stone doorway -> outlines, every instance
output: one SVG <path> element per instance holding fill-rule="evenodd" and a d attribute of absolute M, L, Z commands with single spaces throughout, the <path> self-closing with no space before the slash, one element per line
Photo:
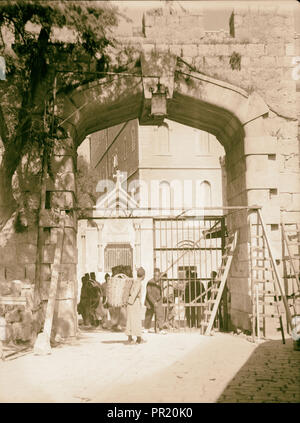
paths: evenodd
<path fill-rule="evenodd" d="M 172 76 L 169 82 L 172 95 L 167 101 L 168 119 L 213 133 L 224 147 L 226 154 L 224 169 L 226 176 L 226 206 L 247 206 L 262 202 L 261 192 L 269 192 L 270 183 L 273 190 L 277 189 L 275 180 L 271 182 L 269 177 L 272 170 L 272 161 L 268 159 L 275 147 L 275 138 L 268 135 L 265 129 L 269 109 L 260 96 L 255 93 L 249 94 L 237 87 L 194 72 L 188 71 L 193 84 L 188 84 L 185 80 L 177 77 L 173 67 Z M 78 89 L 71 94 L 72 102 L 64 100 L 65 108 L 60 111 L 61 116 L 71 116 L 75 111 L 71 105 L 76 105 L 76 117 L 66 119 L 65 125 L 70 135 L 69 142 L 60 149 L 60 160 L 71 156 L 86 135 L 119 122 L 139 117 L 141 124 L 155 124 L 145 118 L 145 110 L 150 107 L 151 99 L 147 98 L 147 89 L 142 80 L 133 86 L 120 79 L 111 83 L 111 90 L 109 94 L 100 89 L 96 84 Z M 249 293 L 250 279 L 248 265 L 248 245 L 247 212 L 241 211 L 231 215 L 227 222 L 229 230 L 239 230 L 239 243 L 230 276 L 229 285 L 231 292 L 231 308 L 230 312 L 233 324 L 246 329 L 250 329 L 249 320 Z M 268 225 L 279 220 L 279 207 L 264 200 L 263 214 Z M 72 180 L 68 187 L 70 191 L 75 190 Z M 76 245 L 75 235 L 76 224 L 74 220 L 74 249 Z M 74 177 L 72 171 L 62 176 Z M 177 62 L 174 58 L 170 58 L 171 65 Z M 82 103 L 86 103 L 86 107 L 79 109 Z"/>

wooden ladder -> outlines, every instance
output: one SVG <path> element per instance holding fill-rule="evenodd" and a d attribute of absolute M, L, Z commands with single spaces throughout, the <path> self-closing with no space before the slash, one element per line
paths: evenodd
<path fill-rule="evenodd" d="M 256 210 L 257 218 L 256 224 L 250 223 L 250 234 L 251 238 L 250 245 L 251 285 L 252 309 L 252 336 L 254 343 L 256 334 L 259 340 L 261 333 L 265 336 L 266 323 L 266 319 L 278 319 L 279 325 L 276 329 L 281 332 L 282 342 L 285 343 L 284 331 L 283 327 L 282 316 L 285 313 L 281 306 L 283 302 L 287 320 L 288 328 L 291 327 L 291 315 L 286 296 L 283 288 L 267 231 L 260 209 Z"/>
<path fill-rule="evenodd" d="M 205 335 L 210 335 L 216 316 L 220 303 L 224 289 L 226 283 L 233 258 L 233 254 L 237 244 L 237 231 L 233 234 L 229 235 L 227 241 L 222 259 L 221 265 L 218 270 L 216 278 L 212 281 L 212 285 L 209 290 L 205 292 L 210 291 L 210 298 L 205 302 L 204 318 L 201 323 L 201 328 Z"/>
<path fill-rule="evenodd" d="M 290 306 L 292 307 L 293 313 L 295 315 L 300 314 L 300 224 L 296 223 L 290 224 L 281 223 L 283 244 L 284 252 L 283 251 L 284 273 L 284 277 L 286 284 L 287 297 L 291 302 Z"/>

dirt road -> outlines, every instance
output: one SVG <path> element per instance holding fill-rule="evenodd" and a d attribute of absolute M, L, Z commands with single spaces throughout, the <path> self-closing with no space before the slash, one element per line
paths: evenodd
<path fill-rule="evenodd" d="M 255 375 L 258 367 L 262 373 L 271 372 L 276 388 L 278 402 L 284 401 L 285 395 L 288 400 L 294 402 L 299 401 L 299 381 L 295 376 L 285 393 L 279 390 L 280 381 L 286 371 L 295 371 L 299 365 L 300 353 L 293 350 L 290 340 L 285 346 L 278 341 L 269 341 L 274 343 L 268 350 L 266 342 L 257 346 L 249 342 L 244 338 L 227 334 L 217 334 L 207 337 L 196 334 L 170 334 L 166 335 L 146 334 L 147 344 L 129 346 L 124 344 L 125 338 L 124 333 L 95 332 L 82 332 L 77 341 L 54 348 L 50 356 L 35 356 L 31 353 L 16 359 L 0 363 L 0 402 L 186 402 L 249 401 L 253 400 L 253 392 L 257 392 L 256 383 L 260 386 L 259 392 L 262 393 L 261 382 L 252 380 L 249 387 L 249 374 Z M 279 351 L 281 368 L 279 374 L 270 352 L 275 350 Z M 255 362 L 251 364 L 251 359 L 264 347 Z M 266 395 L 266 401 L 275 399 Z M 243 390 L 244 396 L 238 395 Z M 247 384 L 246 390 L 241 386 Z M 286 378 L 282 383 L 286 386 Z M 286 373 L 288 379 L 291 373 Z"/>

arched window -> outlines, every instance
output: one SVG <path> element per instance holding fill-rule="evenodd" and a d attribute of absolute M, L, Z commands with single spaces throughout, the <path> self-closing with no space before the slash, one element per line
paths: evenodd
<path fill-rule="evenodd" d="M 131 146 L 132 152 L 135 150 L 136 146 L 136 134 L 135 127 L 132 127 L 131 130 Z"/>
<path fill-rule="evenodd" d="M 169 212 L 171 208 L 171 191 L 169 182 L 165 181 L 161 181 L 159 185 L 159 209 L 160 207 L 162 213 L 165 214 L 169 214 Z"/>
<path fill-rule="evenodd" d="M 156 148 L 157 154 L 162 155 L 168 155 L 170 152 L 169 130 L 169 128 L 167 123 L 162 123 L 161 125 L 157 127 L 156 134 Z"/>
<path fill-rule="evenodd" d="M 200 184 L 199 191 L 199 197 L 198 195 L 200 205 L 198 206 L 203 207 L 211 207 L 211 185 L 208 181 L 204 181 Z"/>
<path fill-rule="evenodd" d="M 195 140 L 196 154 L 199 155 L 208 155 L 210 152 L 209 144 L 209 140 L 210 134 L 207 132 L 199 130 L 195 130 Z"/>

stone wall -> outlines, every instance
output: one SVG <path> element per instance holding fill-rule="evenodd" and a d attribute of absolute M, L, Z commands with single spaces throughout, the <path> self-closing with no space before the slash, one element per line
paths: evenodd
<path fill-rule="evenodd" d="M 51 277 L 51 268 L 53 264 L 59 223 L 59 217 L 58 212 L 62 210 L 66 212 L 63 246 L 61 260 L 60 276 L 58 286 L 53 325 L 55 334 L 64 337 L 71 337 L 76 335 L 77 331 L 77 279 L 76 275 L 77 255 L 77 243 L 76 239 L 77 233 L 76 202 L 76 179 L 75 175 L 76 169 L 76 151 L 71 136 L 69 139 L 59 142 L 55 145 L 52 163 L 53 178 L 48 178 L 46 187 L 50 201 L 47 208 L 43 210 L 40 216 L 40 220 L 39 225 L 43 232 L 43 236 L 40 281 L 40 292 L 42 301 L 47 300 Z"/>
<path fill-rule="evenodd" d="M 300 221 L 300 179 L 299 166 L 298 115 L 296 89 L 296 81 L 292 78 L 293 60 L 296 53 L 295 43 L 294 6 L 288 2 L 284 4 L 239 5 L 233 8 L 234 36 L 229 35 L 229 21 L 228 32 L 207 32 L 200 28 L 204 13 L 199 11 L 197 16 L 186 15 L 184 19 L 165 10 L 149 12 L 144 18 L 144 38 L 129 38 L 122 41 L 141 47 L 146 52 L 159 51 L 165 54 L 174 54 L 184 61 L 191 70 L 243 88 L 249 94 L 258 93 L 267 105 L 268 110 L 262 110 L 262 118 L 248 123 L 248 137 L 237 143 L 232 140 L 233 150 L 227 150 L 226 161 L 227 205 L 263 205 L 263 214 L 270 236 L 274 253 L 280 267 L 282 263 L 282 243 L 280 225 L 281 218 L 286 223 Z M 249 327 L 250 322 L 244 311 L 251 313 L 248 244 L 249 240 L 246 213 L 234 214 L 229 220 L 229 226 L 239 229 L 240 240 L 230 277 L 231 311 L 234 326 Z M 191 25 L 191 21 L 198 22 L 197 32 Z M 258 131 L 264 136 L 257 137 Z"/>
<path fill-rule="evenodd" d="M 53 264 L 59 223 L 59 211 L 64 209 L 67 213 L 64 234 L 64 241 L 62 253 L 62 260 L 54 320 L 55 334 L 62 336 L 75 336 L 77 327 L 76 316 L 76 306 L 77 290 L 76 269 L 77 257 L 76 238 L 77 226 L 75 206 L 76 202 L 75 191 L 76 150 L 72 147 L 74 142 L 70 139 L 59 142 L 54 148 L 54 153 L 51 166 L 53 177 L 48 176 L 46 182 L 46 199 L 45 204 L 41 204 L 41 166 L 40 155 L 36 154 L 35 160 L 31 157 L 25 157 L 14 178 L 16 187 L 15 192 L 22 206 L 9 220 L 0 235 L 0 296 L 5 303 L 8 296 L 15 295 L 15 285 L 28 288 L 35 298 L 25 306 L 21 305 L 2 305 L 1 316 L 5 317 L 7 325 L 7 340 L 31 340 L 33 332 L 37 333 L 42 329 L 45 309 L 47 302 L 51 278 L 51 268 Z"/>
<path fill-rule="evenodd" d="M 34 328 L 34 322 L 32 310 L 33 306 L 33 285 L 22 282 L 22 281 L 15 280 L 8 282 L 0 282 L 0 318 L 5 319 L 5 325 L 2 324 L 4 333 L 2 333 L 2 340 L 18 342 L 23 342 L 23 343 L 31 341 Z"/>

